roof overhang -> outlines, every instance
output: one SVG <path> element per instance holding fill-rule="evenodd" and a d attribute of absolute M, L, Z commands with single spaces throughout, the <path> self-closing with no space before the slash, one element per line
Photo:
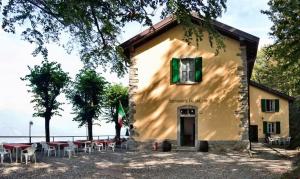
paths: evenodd
<path fill-rule="evenodd" d="M 235 28 L 214 20 L 213 19 L 212 23 L 215 28 L 223 35 L 234 39 L 240 41 L 241 44 L 247 46 L 247 69 L 248 79 L 250 79 L 256 56 L 258 48 L 259 38 L 257 37 Z M 172 16 L 170 16 L 142 32 L 131 38 L 120 45 L 124 50 L 125 55 L 129 58 L 132 51 L 133 50 L 148 41 L 154 38 L 172 28 L 178 25 L 176 18 Z M 195 23 L 201 23 L 202 19 L 195 15 L 192 15 L 192 21 Z"/>
<path fill-rule="evenodd" d="M 260 89 L 267 92 L 280 97 L 285 99 L 289 101 L 290 102 L 294 101 L 296 99 L 292 97 L 283 93 L 268 87 L 264 85 L 258 83 L 254 81 L 250 80 L 250 84 L 249 82 L 250 85 Z"/>

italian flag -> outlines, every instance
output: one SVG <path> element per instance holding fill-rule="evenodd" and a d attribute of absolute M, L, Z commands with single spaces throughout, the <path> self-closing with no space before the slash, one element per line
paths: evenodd
<path fill-rule="evenodd" d="M 120 127 L 121 128 L 123 124 L 123 120 L 126 114 L 125 114 L 124 110 L 120 101 L 119 100 L 118 113 L 118 123 Z"/>

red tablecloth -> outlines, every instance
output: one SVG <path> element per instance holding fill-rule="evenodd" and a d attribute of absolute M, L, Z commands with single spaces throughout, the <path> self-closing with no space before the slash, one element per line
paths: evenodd
<path fill-rule="evenodd" d="M 69 145 L 67 143 L 59 142 L 49 142 L 48 145 L 56 147 L 60 146 L 61 147 L 66 147 Z"/>
<path fill-rule="evenodd" d="M 17 144 L 6 144 L 2 145 L 4 146 L 4 148 L 11 150 L 15 148 L 19 148 L 19 149 L 23 150 L 28 147 L 31 147 L 31 145 L 25 144 L 21 144 L 15 143 Z"/>

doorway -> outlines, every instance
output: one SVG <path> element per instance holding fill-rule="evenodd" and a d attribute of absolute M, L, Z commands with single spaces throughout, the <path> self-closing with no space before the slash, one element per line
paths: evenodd
<path fill-rule="evenodd" d="M 178 113 L 178 142 L 179 146 L 195 147 L 196 146 L 197 134 L 197 127 L 196 129 L 197 123 L 197 111 L 196 107 L 190 106 L 186 106 L 179 108 Z"/>
<path fill-rule="evenodd" d="M 181 133 L 181 145 L 184 146 L 194 146 L 195 142 L 195 117 L 180 117 Z"/>
<path fill-rule="evenodd" d="M 258 142 L 258 126 L 256 125 L 250 125 L 249 128 L 249 138 L 250 142 Z"/>

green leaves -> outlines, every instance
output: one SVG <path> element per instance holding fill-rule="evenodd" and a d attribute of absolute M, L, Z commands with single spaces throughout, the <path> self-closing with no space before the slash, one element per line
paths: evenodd
<path fill-rule="evenodd" d="M 117 123 L 118 119 L 118 117 L 117 110 L 119 105 L 119 101 L 120 101 L 124 109 L 125 113 L 128 113 L 129 109 L 128 101 L 129 97 L 128 92 L 128 87 L 125 87 L 120 84 L 109 84 L 106 89 L 105 94 L 105 101 L 104 112 L 104 116 L 107 121 Z M 128 118 L 126 118 L 122 121 L 126 125 L 124 126 L 129 126 L 129 122 Z"/>
<path fill-rule="evenodd" d="M 95 71 L 90 69 L 82 69 L 76 76 L 76 78 L 68 92 L 67 96 L 73 105 L 73 109 L 76 116 L 73 121 L 79 121 L 79 127 L 85 124 L 89 121 L 98 120 L 98 117 L 101 113 L 101 108 L 104 104 L 104 93 L 105 87 L 107 83 L 105 79 Z"/>
<path fill-rule="evenodd" d="M 33 52 L 34 56 L 41 54 L 47 60 L 48 52 L 45 44 L 52 42 L 60 44 L 65 47 L 68 52 L 72 49 L 79 51 L 81 59 L 87 67 L 96 67 L 99 65 L 106 67 L 110 65 L 111 71 L 121 75 L 127 72 L 127 67 L 126 65 L 129 61 L 118 47 L 120 43 L 117 38 L 121 33 L 125 25 L 129 22 L 135 21 L 147 26 L 152 26 L 151 18 L 155 13 L 159 7 L 163 7 L 161 17 L 165 17 L 170 15 L 174 15 L 180 23 L 186 26 L 185 40 L 191 43 L 192 36 L 196 37 L 197 42 L 201 41 L 203 36 L 203 28 L 209 32 L 209 38 L 211 45 L 216 44 L 216 52 L 225 47 L 220 34 L 215 30 L 211 24 L 211 19 L 215 19 L 221 15 L 226 6 L 226 0 L 207 0 L 207 2 L 186 0 L 179 1 L 175 0 L 145 0 L 141 1 L 123 0 L 112 0 L 108 1 L 100 0 L 97 1 L 93 0 L 70 0 L 66 1 L 58 0 L 50 0 L 46 1 L 38 0 L 8 0 L 8 3 L 4 5 L 2 13 L 3 16 L 2 27 L 6 32 L 15 33 L 17 28 L 22 29 L 21 36 L 28 42 L 36 44 L 36 48 Z M 193 24 L 190 17 L 191 13 L 195 13 L 204 19 L 201 29 Z"/>
<path fill-rule="evenodd" d="M 262 11 L 262 13 L 266 14 L 273 23 L 270 34 L 275 40 L 274 44 L 270 45 L 267 49 L 270 55 L 275 58 L 285 60 L 289 64 L 296 64 L 294 63 L 300 64 L 299 60 L 300 58 L 300 48 L 299 44 L 300 34 L 300 1 L 296 0 L 288 0 L 290 1 L 282 0 L 269 0 L 268 4 L 270 8 L 269 10 Z"/>
<path fill-rule="evenodd" d="M 64 92 L 67 85 L 69 81 L 68 73 L 67 73 L 62 70 L 60 65 L 55 62 L 51 62 L 44 60 L 41 65 L 36 65 L 32 68 L 28 66 L 30 73 L 23 78 L 20 78 L 24 81 L 30 82 L 26 85 L 32 89 L 28 91 L 33 94 L 33 100 L 31 100 L 31 103 L 35 103 L 34 108 L 36 112 L 32 115 L 38 117 L 50 117 L 54 115 L 59 115 L 59 110 L 61 110 L 60 105 L 63 104 L 56 100 L 57 96 L 62 92 Z"/>

